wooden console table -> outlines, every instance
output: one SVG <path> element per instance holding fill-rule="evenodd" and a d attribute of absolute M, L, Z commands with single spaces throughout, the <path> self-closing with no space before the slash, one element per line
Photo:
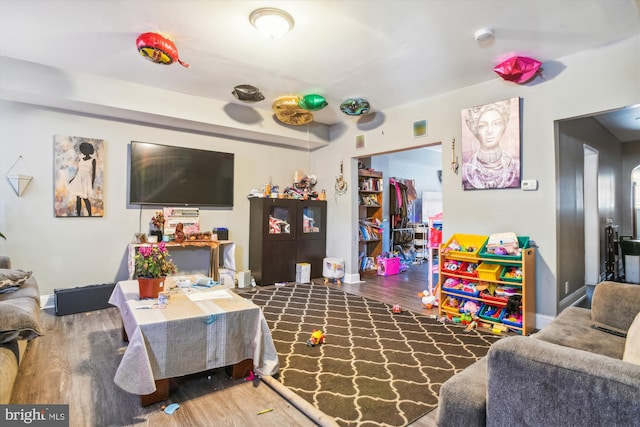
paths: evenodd
<path fill-rule="evenodd" d="M 225 252 L 230 252 L 229 256 L 225 253 L 225 267 L 235 271 L 235 263 L 233 255 L 235 251 L 235 242 L 227 240 L 210 240 L 206 241 L 203 240 L 199 241 L 187 241 L 179 243 L 175 242 L 167 242 L 165 244 L 170 253 L 172 249 L 183 248 L 203 248 L 210 251 L 208 276 L 219 282 L 219 264 L 220 248 Z M 139 247 L 147 245 L 157 245 L 160 243 L 131 243 L 129 246 L 128 268 L 129 274 L 129 279 L 133 279 L 135 274 L 135 266 L 134 257 Z M 231 258 L 232 266 L 226 264 L 228 258 Z"/>

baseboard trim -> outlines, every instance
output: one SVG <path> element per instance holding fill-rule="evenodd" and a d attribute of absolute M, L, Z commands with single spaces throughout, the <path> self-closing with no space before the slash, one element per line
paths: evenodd
<path fill-rule="evenodd" d="M 362 282 L 359 274 L 345 274 L 344 278 L 343 279 L 344 283 L 353 284 Z"/>
<path fill-rule="evenodd" d="M 55 297 L 52 293 L 48 295 L 41 295 L 40 298 L 40 305 L 41 309 L 44 309 L 55 308 Z"/>

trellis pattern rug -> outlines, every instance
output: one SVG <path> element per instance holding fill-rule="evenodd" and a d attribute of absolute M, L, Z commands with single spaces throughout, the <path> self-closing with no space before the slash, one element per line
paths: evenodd
<path fill-rule="evenodd" d="M 444 381 L 485 355 L 489 348 L 499 337 L 474 331 L 466 332 L 459 325 L 443 324 L 431 318 L 405 311 L 395 315 L 390 305 L 315 284 L 293 284 L 278 288 L 259 288 L 253 293 L 245 295 L 262 308 L 273 336 L 280 362 L 278 381 L 344 426 L 386 425 L 391 426 L 404 426 L 425 415 L 436 407 L 439 390 Z M 326 343 L 315 347 L 306 346 L 306 342 L 314 328 L 326 333 Z"/>

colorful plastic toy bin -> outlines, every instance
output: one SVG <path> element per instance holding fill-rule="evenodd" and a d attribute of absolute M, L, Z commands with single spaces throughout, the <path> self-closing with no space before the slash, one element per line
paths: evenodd
<path fill-rule="evenodd" d="M 500 276 L 500 280 L 508 282 L 522 283 L 522 268 L 518 266 L 506 266 L 502 271 Z"/>
<path fill-rule="evenodd" d="M 392 258 L 378 258 L 377 274 L 381 276 L 389 276 L 397 274 L 400 272 L 401 262 L 399 257 L 394 257 Z"/>
<path fill-rule="evenodd" d="M 472 277 L 474 278 L 479 276 L 476 271 L 478 266 L 476 263 L 471 263 L 463 261 L 455 260 L 446 260 L 444 266 L 444 270 L 449 273 L 459 275 Z"/>
<path fill-rule="evenodd" d="M 492 304 L 496 306 L 505 307 L 508 301 L 508 297 L 506 296 L 491 295 L 488 290 L 485 290 L 480 293 L 480 298 L 487 301 L 491 302 Z"/>
<path fill-rule="evenodd" d="M 476 297 L 481 293 L 477 288 L 477 284 L 478 283 L 466 280 L 461 280 L 454 278 L 449 278 L 443 282 L 443 289 L 449 292 L 458 294 L 462 296 L 472 297 Z"/>
<path fill-rule="evenodd" d="M 501 322 L 507 325 L 518 327 L 522 327 L 522 323 L 521 314 L 519 320 L 510 317 L 505 314 Z"/>
<path fill-rule="evenodd" d="M 483 280 L 495 281 L 499 278 L 502 267 L 500 264 L 494 264 L 482 262 L 477 268 L 477 273 L 479 278 Z"/>
<path fill-rule="evenodd" d="M 446 256 L 457 256 L 463 258 L 477 258 L 480 250 L 486 243 L 488 236 L 467 234 L 453 234 L 449 240 L 443 245 L 442 249 Z M 461 250 L 450 249 L 450 247 L 454 241 L 459 245 Z"/>
<path fill-rule="evenodd" d="M 478 314 L 479 317 L 484 320 L 494 322 L 501 322 L 505 314 L 505 309 L 502 307 L 493 306 L 488 304 L 483 304 Z"/>
<path fill-rule="evenodd" d="M 479 252 L 479 256 L 482 258 L 501 260 L 522 260 L 522 254 L 514 255 L 497 255 L 486 251 L 486 245 L 488 238 L 487 239 L 482 246 Z M 523 249 L 523 250 L 529 247 L 529 236 L 517 236 L 519 248 Z"/>
<path fill-rule="evenodd" d="M 459 306 L 461 305 L 463 300 L 455 297 L 447 296 L 442 304 L 442 310 L 451 315 L 460 315 Z"/>

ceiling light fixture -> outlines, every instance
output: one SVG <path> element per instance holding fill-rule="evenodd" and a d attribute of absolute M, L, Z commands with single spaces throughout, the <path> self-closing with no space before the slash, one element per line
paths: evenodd
<path fill-rule="evenodd" d="M 261 8 L 251 12 L 249 19 L 252 25 L 264 36 L 271 39 L 277 39 L 282 37 L 292 29 L 294 25 L 294 18 L 286 12 L 282 10 L 274 8 Z"/>
<path fill-rule="evenodd" d="M 483 42 L 491 39 L 495 36 L 492 30 L 488 28 L 482 28 L 477 30 L 474 34 L 474 36 L 475 40 L 479 42 Z"/>

